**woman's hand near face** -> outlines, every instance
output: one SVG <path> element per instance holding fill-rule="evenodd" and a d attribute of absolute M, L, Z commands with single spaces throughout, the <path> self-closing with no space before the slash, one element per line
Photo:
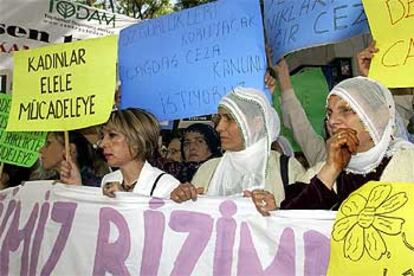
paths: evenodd
<path fill-rule="evenodd" d="M 270 214 L 269 212 L 277 209 L 276 202 L 273 194 L 269 192 L 264 190 L 258 189 L 259 190 L 247 191 L 247 190 L 243 192 L 244 197 L 250 197 L 255 205 L 256 208 L 258 212 L 264 216 L 269 216 Z"/>
<path fill-rule="evenodd" d="M 190 183 L 186 182 L 186 183 L 181 184 L 171 192 L 170 197 L 174 202 L 180 203 L 191 199 L 191 200 L 195 201 L 197 199 L 197 195 L 204 193 L 204 188 L 200 187 L 196 187 Z"/>
<path fill-rule="evenodd" d="M 344 128 L 338 130 L 333 136 L 328 139 L 327 143 L 328 151 L 327 164 L 333 167 L 340 172 L 345 168 L 348 163 L 350 159 L 352 154 L 356 153 L 359 142 L 356 131 L 352 129 L 348 128 Z"/>
<path fill-rule="evenodd" d="M 82 185 L 82 181 L 79 169 L 75 163 L 71 160 L 66 160 L 68 161 L 63 160 L 61 164 L 59 169 L 60 181 L 63 183 L 71 185 Z"/>
<path fill-rule="evenodd" d="M 359 143 L 357 136 L 357 132 L 355 130 L 348 128 L 341 128 L 332 136 L 328 139 L 327 144 L 327 148 L 328 154 L 326 162 L 319 173 L 318 172 L 318 177 L 327 187 L 331 189 L 337 177 L 343 170 L 347 165 L 351 158 L 352 154 L 356 154 Z"/>

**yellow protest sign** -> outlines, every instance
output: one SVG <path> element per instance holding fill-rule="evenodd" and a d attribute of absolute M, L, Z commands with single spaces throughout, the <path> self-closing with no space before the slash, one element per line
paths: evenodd
<path fill-rule="evenodd" d="M 414 269 L 414 183 L 399 183 L 369 182 L 353 193 L 345 200 L 338 211 L 336 221 L 333 227 L 331 242 L 331 252 L 328 275 L 414 275 Z"/>
<path fill-rule="evenodd" d="M 414 78 L 411 76 L 414 71 L 414 2 L 411 0 L 362 0 L 373 37 L 376 41 L 376 45 L 379 50 L 375 55 L 372 61 L 369 73 L 369 77 L 380 81 L 388 87 L 414 87 Z"/>
<path fill-rule="evenodd" d="M 14 55 L 14 66 L 12 100 L 12 105 L 7 127 L 7 131 L 59 131 L 77 129 L 106 122 L 113 107 L 116 81 L 117 43 L 117 36 L 108 36 L 103 38 L 91 39 L 64 44 L 60 44 L 24 51 L 17 51 Z"/>

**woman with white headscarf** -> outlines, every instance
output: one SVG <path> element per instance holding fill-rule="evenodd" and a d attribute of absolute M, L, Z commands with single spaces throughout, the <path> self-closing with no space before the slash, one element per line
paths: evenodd
<path fill-rule="evenodd" d="M 222 157 L 209 160 L 201 166 L 192 180 L 192 184 L 182 184 L 170 195 L 175 202 L 181 202 L 190 199 L 195 199 L 198 193 L 214 196 L 222 196 L 241 195 L 246 191 L 256 190 L 253 194 L 249 193 L 254 199 L 259 198 L 261 193 L 270 193 L 274 195 L 278 205 L 285 197 L 283 183 L 280 170 L 280 153 L 271 150 L 271 144 L 278 138 L 280 127 L 280 122 L 277 114 L 263 93 L 258 90 L 240 87 L 235 89 L 220 101 L 218 111 L 218 118 L 216 129 L 220 135 L 221 147 L 225 152 Z M 303 174 L 304 169 L 296 159 L 290 157 L 288 167 L 288 183 L 293 183 Z"/>
<path fill-rule="evenodd" d="M 327 98 L 327 127 L 330 137 L 327 142 L 327 157 L 325 161 L 308 170 L 305 177 L 305 182 L 310 184 L 305 186 L 301 193 L 295 197 L 287 199 L 282 203 L 282 208 L 293 209 L 331 209 L 336 208 L 354 191 L 369 181 L 374 180 L 397 182 L 414 182 L 414 149 L 413 144 L 395 136 L 395 108 L 393 99 L 389 90 L 376 81 L 361 76 L 343 81 L 334 87 Z M 271 204 L 271 199 L 266 199 L 267 203 Z"/>

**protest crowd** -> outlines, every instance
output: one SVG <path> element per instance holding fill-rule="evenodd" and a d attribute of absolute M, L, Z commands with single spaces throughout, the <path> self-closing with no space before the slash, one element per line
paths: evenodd
<path fill-rule="evenodd" d="M 242 268 L 243 247 L 252 239 L 243 239 L 261 227 L 246 219 L 236 223 L 232 217 L 246 206 L 250 206 L 246 216 L 262 221 L 295 210 L 314 210 L 309 212 L 338 211 L 337 220 L 349 218 L 343 225 L 335 224 L 331 236 L 344 252 L 343 258 L 355 262 L 369 257 L 376 262 L 390 253 L 382 239 L 374 250 L 367 245 L 358 248 L 358 242 L 374 242 L 387 235 L 408 234 L 410 222 L 399 217 L 399 229 L 391 213 L 403 206 L 412 213 L 414 206 L 408 198 L 414 187 L 392 194 L 394 183 L 414 183 L 414 82 L 409 79 L 414 69 L 414 45 L 412 38 L 403 62 L 397 64 L 397 50 L 384 48 L 399 36 L 387 40 L 378 33 L 378 20 L 369 9 L 370 1 L 356 1 L 346 14 L 344 6 L 332 7 L 335 30 L 329 31 L 330 4 L 316 1 L 259 1 L 249 2 L 253 7 L 231 19 L 222 10 L 246 5 L 247 0 L 234 1 L 221 0 L 194 8 L 195 14 L 185 10 L 156 19 L 136 23 L 124 28 L 109 41 L 93 47 L 95 38 L 88 44 L 77 46 L 76 42 L 17 51 L 14 55 L 13 83 L 0 100 L 1 117 L 1 154 L 0 185 L 5 195 L 20 193 L 42 182 L 48 190 L 39 196 L 44 203 L 38 206 L 39 223 L 16 226 L 23 231 L 34 231 L 41 248 L 44 228 L 50 224 L 45 216 L 41 229 L 42 212 L 52 212 L 49 219 L 64 224 L 56 208 L 70 197 L 85 214 L 99 203 L 99 234 L 87 233 L 90 240 L 97 239 L 93 271 L 80 266 L 77 271 L 81 274 L 158 275 L 166 265 L 161 248 L 174 248 L 174 242 L 162 236 L 165 231 L 185 232 L 192 220 L 207 232 L 217 233 L 214 243 L 214 275 L 235 275 L 236 266 L 232 264 L 234 239 L 240 239 L 237 270 L 240 275 L 257 275 L 265 271 Z M 0 274 L 23 273 L 24 265 L 9 261 L 9 252 L 21 252 L 11 240 L 23 242 L 23 238 L 2 233 L 15 211 L 26 203 L 20 198 L 18 206 L 0 205 Z M 300 64 L 301 53 L 328 49 L 326 44 L 336 45 L 356 35 L 364 43 L 362 48 L 355 47 L 347 58 L 337 57 L 325 64 Z M 179 254 L 175 262 L 168 265 L 169 274 L 186 275 L 205 269 L 197 264 L 199 249 L 188 238 L 182 246 L 194 254 Z M 282 257 L 270 265 L 270 257 L 263 265 L 282 275 L 307 275 L 326 274 L 329 257 L 327 252 L 326 266 L 313 272 L 309 262 L 301 272 Z M 144 231 L 136 270 L 127 258 L 135 253 L 134 245 L 120 241 L 126 228 L 132 233 Z M 123 212 L 130 208 L 142 208 L 143 224 L 135 222 L 125 224 L 107 208 Z M 49 258 L 42 268 L 37 267 L 38 259 L 30 252 L 30 275 L 52 273 L 57 264 Z M 216 210 L 213 227 L 207 217 L 197 216 L 195 210 Z M 295 25 L 283 16 L 287 9 L 300 9 Z M 313 19 L 315 35 L 330 33 L 317 39 L 301 29 Z M 357 192 L 373 181 L 381 183 L 366 196 Z M 54 253 L 70 259 L 72 255 L 52 242 Z M 109 233 L 114 224 L 118 229 L 118 242 L 109 243 Z M 388 263 L 378 270 L 385 275 L 392 265 Z M 162 204 L 167 204 L 171 213 L 161 213 Z M 284 227 L 279 243 L 290 234 Z M 354 20 L 352 24 L 340 26 L 347 17 Z M 107 261 L 121 251 L 118 262 Z M 410 240 L 411 235 L 402 237 L 408 249 Z M 192 47 L 181 57 L 178 49 Z M 92 63 L 96 71 L 84 76 Z M 339 275 L 336 268 L 330 268 L 330 275 Z M 88 196 L 93 196 L 90 205 L 84 205 Z M 338 34 L 341 29 L 353 29 L 345 34 Z M 31 153 L 18 152 L 17 148 L 24 148 Z M 361 225 L 359 234 L 350 235 Z M 312 11 L 319 8 L 323 11 L 317 15 Z M 151 235 L 162 242 L 148 240 Z M 102 223 L 105 216 L 109 217 L 107 225 Z M 355 19 L 357 5 L 361 14 Z M 185 258 L 195 263 L 185 265 Z M 46 57 L 54 59 L 48 66 Z M 201 245 L 202 234 L 197 232 L 198 238 Z M 351 223 L 352 216 L 361 220 Z M 382 230 L 381 223 L 390 229 Z M 192 27 L 191 31 L 180 30 Z"/>

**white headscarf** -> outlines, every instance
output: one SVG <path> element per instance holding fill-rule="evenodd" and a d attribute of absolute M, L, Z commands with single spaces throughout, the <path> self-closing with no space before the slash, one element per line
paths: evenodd
<path fill-rule="evenodd" d="M 358 174 L 366 174 L 375 170 L 385 156 L 392 156 L 397 148 L 403 148 L 410 147 L 413 145 L 395 135 L 396 131 L 396 114 L 394 101 L 392 95 L 388 89 L 378 82 L 364 77 L 355 77 L 343 81 L 336 85 L 328 95 L 327 100 L 330 96 L 335 95 L 346 101 L 356 113 L 366 128 L 374 143 L 374 147 L 365 152 L 359 153 L 352 155 L 351 159 L 346 168 L 346 171 Z"/>
<path fill-rule="evenodd" d="M 265 96 L 263 92 L 254 89 L 238 87 L 220 100 L 219 106 L 230 112 L 238 125 L 244 142 L 244 149 L 240 151 L 226 151 L 215 171 L 209 186 L 207 194 L 212 195 L 226 196 L 240 193 L 246 189 L 263 188 L 265 187 L 266 168 L 271 149 L 271 143 L 277 139 L 280 129 L 280 123 L 278 115 Z"/>

